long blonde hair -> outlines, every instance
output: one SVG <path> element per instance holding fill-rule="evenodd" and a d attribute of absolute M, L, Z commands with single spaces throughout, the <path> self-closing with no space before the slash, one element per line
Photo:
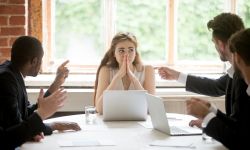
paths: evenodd
<path fill-rule="evenodd" d="M 131 33 L 129 32 L 119 32 L 113 37 L 110 48 L 108 50 L 105 54 L 103 59 L 102 59 L 100 64 L 97 70 L 95 83 L 94 90 L 94 106 L 95 104 L 96 92 L 98 84 L 99 73 L 101 68 L 104 66 L 106 66 L 110 68 L 119 68 L 119 65 L 114 56 L 115 52 L 115 49 L 118 43 L 122 42 L 127 40 L 131 42 L 135 45 L 136 55 L 134 60 L 132 64 L 135 66 L 138 64 L 141 64 L 141 60 L 138 52 L 137 49 L 138 44 L 137 41 L 136 37 Z"/>

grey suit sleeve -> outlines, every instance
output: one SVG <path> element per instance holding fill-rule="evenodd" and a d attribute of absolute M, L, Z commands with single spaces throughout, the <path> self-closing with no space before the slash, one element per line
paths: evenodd
<path fill-rule="evenodd" d="M 192 92 L 205 95 L 212 96 L 222 96 L 226 94 L 226 93 L 228 82 L 232 79 L 226 74 L 217 79 L 211 79 L 204 77 L 192 76 L 194 75 L 188 75 L 186 85 L 186 90 Z"/>

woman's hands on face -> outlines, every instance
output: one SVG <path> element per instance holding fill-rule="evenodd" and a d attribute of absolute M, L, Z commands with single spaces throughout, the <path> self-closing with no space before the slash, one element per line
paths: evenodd
<path fill-rule="evenodd" d="M 128 76 L 132 83 L 136 77 L 135 76 L 130 67 L 131 63 L 130 65 L 129 59 L 127 54 L 125 54 L 123 58 L 123 60 L 119 70 L 114 78 L 115 79 L 121 79 L 125 76 L 128 75 Z"/>
<path fill-rule="evenodd" d="M 116 75 L 116 78 L 122 79 L 120 78 L 124 77 L 127 73 L 127 55 L 124 55 L 121 67 L 120 68 Z"/>
<path fill-rule="evenodd" d="M 129 65 L 130 67 L 130 63 L 127 55 L 126 57 L 126 68 L 127 74 L 130 80 L 133 81 L 134 77 L 135 78 L 134 74 L 130 68 Z"/>

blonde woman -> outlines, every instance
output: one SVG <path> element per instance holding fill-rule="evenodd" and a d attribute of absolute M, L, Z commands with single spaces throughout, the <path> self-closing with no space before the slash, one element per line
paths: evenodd
<path fill-rule="evenodd" d="M 146 90 L 148 93 L 153 94 L 155 93 L 155 83 L 154 70 L 152 66 L 142 64 L 139 54 L 137 50 L 137 42 L 136 37 L 132 34 L 128 32 L 118 32 L 112 40 L 111 45 L 109 49 L 102 60 L 97 72 L 95 84 L 94 102 L 97 110 L 101 115 L 103 111 L 103 92 L 106 90 Z"/>

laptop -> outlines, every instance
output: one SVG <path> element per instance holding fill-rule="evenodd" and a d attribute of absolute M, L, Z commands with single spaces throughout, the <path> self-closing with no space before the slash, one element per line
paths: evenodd
<path fill-rule="evenodd" d="M 152 124 L 154 129 L 158 130 L 169 135 L 177 136 L 190 135 L 200 135 L 202 134 L 202 130 L 198 128 L 188 126 L 179 126 L 181 125 L 170 126 L 168 121 L 165 109 L 164 104 L 161 98 L 155 96 L 150 94 L 147 94 L 147 101 L 148 105 L 149 113 L 151 117 Z"/>
<path fill-rule="evenodd" d="M 145 121 L 147 117 L 147 108 L 146 91 L 144 90 L 105 90 L 103 96 L 103 120 L 106 121 Z"/>

